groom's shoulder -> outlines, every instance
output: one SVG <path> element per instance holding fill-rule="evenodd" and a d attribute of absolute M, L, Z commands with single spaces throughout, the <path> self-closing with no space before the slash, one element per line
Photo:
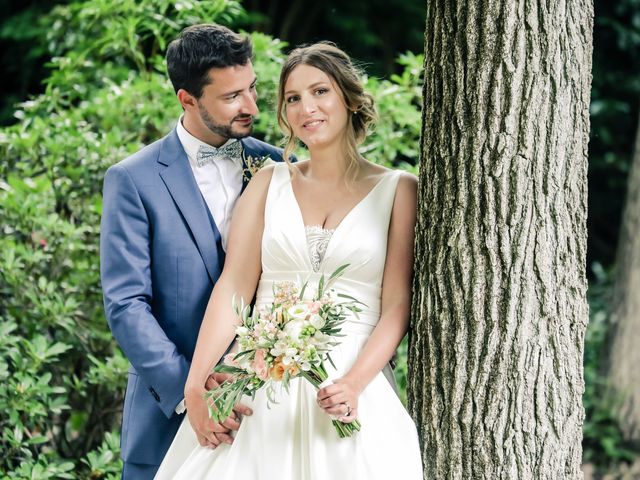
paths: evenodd
<path fill-rule="evenodd" d="M 135 174 L 140 171 L 147 176 L 151 168 L 153 168 L 156 164 L 163 147 L 163 145 L 169 138 L 172 135 L 170 134 L 143 147 L 134 153 L 114 164 L 109 168 L 123 168 L 130 174 Z"/>
<path fill-rule="evenodd" d="M 252 137 L 244 137 L 242 140 L 246 154 L 251 155 L 269 156 L 276 161 L 282 161 L 283 149 L 272 145 Z"/>

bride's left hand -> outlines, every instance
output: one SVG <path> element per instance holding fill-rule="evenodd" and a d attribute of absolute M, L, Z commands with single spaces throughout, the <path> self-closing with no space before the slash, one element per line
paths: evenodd
<path fill-rule="evenodd" d="M 333 384 L 327 386 L 320 389 L 317 394 L 317 403 L 328 414 L 339 417 L 338 420 L 344 423 L 350 423 L 356 420 L 358 416 L 358 399 L 362 389 L 353 381 L 345 377 L 339 379 L 333 380 Z"/>

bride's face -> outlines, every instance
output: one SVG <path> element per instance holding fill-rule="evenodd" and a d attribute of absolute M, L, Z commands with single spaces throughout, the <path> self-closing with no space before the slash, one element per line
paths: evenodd
<path fill-rule="evenodd" d="M 344 134 L 348 119 L 348 111 L 345 105 L 342 93 L 329 76 L 321 70 L 313 66 L 301 64 L 292 70 L 285 84 L 284 93 L 286 117 L 292 129 L 295 136 L 311 149 L 315 147 L 325 147 L 339 141 Z"/>

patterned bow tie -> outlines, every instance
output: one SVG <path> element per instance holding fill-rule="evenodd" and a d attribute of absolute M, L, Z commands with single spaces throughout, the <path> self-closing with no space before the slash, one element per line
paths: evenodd
<path fill-rule="evenodd" d="M 202 166 L 220 159 L 229 158 L 234 160 L 240 157 L 242 150 L 242 144 L 236 140 L 219 148 L 217 148 L 207 145 L 200 145 L 196 157 L 196 162 L 199 168 Z"/>

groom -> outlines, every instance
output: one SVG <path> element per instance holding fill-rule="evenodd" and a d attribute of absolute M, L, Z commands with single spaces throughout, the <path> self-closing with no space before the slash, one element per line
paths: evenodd
<path fill-rule="evenodd" d="M 169 76 L 184 112 L 174 130 L 166 136 L 110 168 L 105 175 L 101 238 L 101 276 L 106 315 L 113 335 L 131 363 L 124 405 L 121 443 L 124 480 L 152 479 L 184 417 L 183 392 L 200 325 L 212 289 L 222 270 L 230 221 L 236 200 L 254 171 L 268 158 L 281 161 L 281 151 L 249 136 L 257 109 L 256 77 L 251 63 L 252 49 L 250 40 L 218 25 L 198 25 L 186 29 L 168 46 L 167 61 Z M 237 421 L 222 425 L 211 423 L 196 433 L 201 444 L 215 445 L 225 438 L 229 427 L 237 428 Z"/>

